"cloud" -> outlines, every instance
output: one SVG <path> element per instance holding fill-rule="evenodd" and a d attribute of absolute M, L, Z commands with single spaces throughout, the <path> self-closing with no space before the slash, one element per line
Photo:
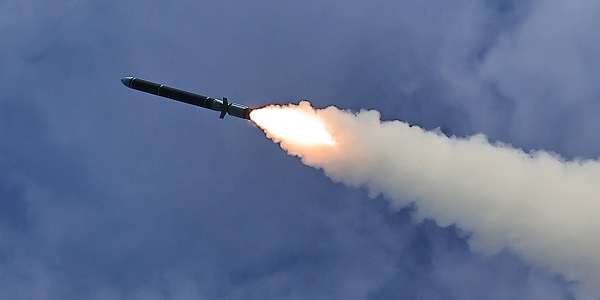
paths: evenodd
<path fill-rule="evenodd" d="M 510 288 L 516 298 L 531 299 L 540 286 L 556 292 L 557 298 L 569 298 L 565 280 L 531 267 L 508 254 L 497 259 L 502 263 L 482 261 L 465 246 L 460 234 L 452 230 L 410 222 L 408 209 L 389 213 L 384 200 L 367 200 L 364 191 L 333 185 L 314 170 L 303 167 L 260 138 L 261 134 L 246 123 L 229 120 L 220 123 L 209 113 L 123 89 L 120 77 L 133 75 L 212 96 L 227 96 L 232 100 L 254 106 L 310 99 L 320 108 L 332 103 L 358 111 L 361 107 L 381 110 L 384 119 L 398 119 L 464 136 L 479 132 L 527 148 L 547 148 L 568 156 L 594 156 L 593 121 L 582 119 L 598 110 L 592 105 L 583 105 L 567 120 L 569 146 L 537 131 L 528 136 L 517 130 L 526 119 L 541 124 L 539 128 L 552 128 L 555 120 L 515 113 L 518 102 L 529 100 L 509 93 L 511 84 L 494 66 L 498 49 L 515 52 L 503 40 L 518 35 L 543 3 L 494 1 L 479 3 L 461 1 L 448 4 L 437 1 L 372 1 L 368 3 L 329 1 L 280 2 L 184 1 L 167 7 L 155 0 L 140 4 L 120 1 L 64 1 L 59 4 L 29 0 L 0 2 L 0 33 L 3 37 L 0 53 L 0 75 L 4 88 L 0 101 L 0 153 L 2 204 L 0 241 L 0 280 L 9 287 L 1 291 L 10 298 L 191 298 L 235 298 L 245 294 L 272 296 L 342 298 L 351 295 L 406 295 L 406 299 L 426 295 L 469 295 L 478 298 Z M 473 272 L 460 277 L 431 266 L 440 259 L 457 256 L 456 266 Z M 235 281 L 247 273 L 249 280 Z M 474 286 L 487 286 L 486 292 Z"/>

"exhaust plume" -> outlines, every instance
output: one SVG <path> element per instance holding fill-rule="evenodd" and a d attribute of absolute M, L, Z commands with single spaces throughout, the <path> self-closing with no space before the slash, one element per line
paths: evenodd
<path fill-rule="evenodd" d="M 567 161 L 557 155 L 543 151 L 526 152 L 501 143 L 490 143 L 483 134 L 464 138 L 448 137 L 439 132 L 429 131 L 398 121 L 381 121 L 379 112 L 363 110 L 357 113 L 341 110 L 332 106 L 315 111 L 306 100 L 297 105 L 271 106 L 253 111 L 250 117 L 275 142 L 290 154 L 300 157 L 304 164 L 321 169 L 334 181 L 357 187 L 366 187 L 371 197 L 381 194 L 395 207 L 399 208 L 411 203 L 415 203 L 417 220 L 432 219 L 441 227 L 453 224 L 470 233 L 469 242 L 472 250 L 488 255 L 507 249 L 529 262 L 563 275 L 568 280 L 577 282 L 575 291 L 581 299 L 597 299 L 600 294 L 600 182 L 600 163 L 593 160 L 581 160 Z M 297 140 L 288 125 L 308 129 L 303 133 L 315 139 Z M 293 113 L 309 116 L 303 124 L 283 115 Z"/>

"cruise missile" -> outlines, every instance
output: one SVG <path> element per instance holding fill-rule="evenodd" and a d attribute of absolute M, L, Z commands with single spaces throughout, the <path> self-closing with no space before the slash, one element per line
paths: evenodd
<path fill-rule="evenodd" d="M 171 99 L 220 112 L 220 119 L 224 118 L 226 114 L 245 119 L 250 119 L 249 115 L 252 109 L 245 105 L 234 103 L 229 103 L 226 97 L 220 99 L 208 97 L 181 90 L 145 80 L 133 77 L 126 77 L 121 79 L 121 82 L 126 86 L 130 88 Z"/>

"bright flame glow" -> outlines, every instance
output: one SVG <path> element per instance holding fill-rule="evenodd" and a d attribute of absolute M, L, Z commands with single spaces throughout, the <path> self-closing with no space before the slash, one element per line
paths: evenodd
<path fill-rule="evenodd" d="M 254 123 L 265 131 L 268 137 L 273 139 L 278 142 L 289 142 L 297 145 L 310 146 L 332 146 L 336 144 L 330 132 L 328 131 L 324 122 L 315 112 L 308 102 L 303 101 L 298 105 L 281 106 L 273 105 L 263 108 L 253 110 L 250 114 L 250 118 Z"/>

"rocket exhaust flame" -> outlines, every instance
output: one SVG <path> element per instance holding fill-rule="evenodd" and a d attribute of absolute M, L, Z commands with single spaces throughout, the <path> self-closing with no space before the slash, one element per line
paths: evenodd
<path fill-rule="evenodd" d="M 600 294 L 600 204 L 600 162 L 595 160 L 581 161 L 566 161 L 556 155 L 541 151 L 527 153 L 503 144 L 492 144 L 482 135 L 463 138 L 449 137 L 398 121 L 381 121 L 378 111 L 347 112 L 333 107 L 315 110 L 305 101 L 298 105 L 274 106 L 252 111 L 249 117 L 289 154 L 299 156 L 304 164 L 321 169 L 334 181 L 368 188 L 370 196 L 383 194 L 395 208 L 415 202 L 417 219 L 433 219 L 441 226 L 455 225 L 471 233 L 469 243 L 472 250 L 491 255 L 506 248 L 526 261 L 561 274 L 569 281 L 575 281 L 574 290 L 581 299 L 597 299 Z"/>
<path fill-rule="evenodd" d="M 284 106 L 273 105 L 259 109 L 254 109 L 250 114 L 250 119 L 267 133 L 268 136 L 278 142 L 283 141 L 301 146 L 333 146 L 336 144 L 331 134 L 327 129 L 323 120 L 318 117 L 308 102 L 303 101 L 298 106 L 294 105 Z"/>

